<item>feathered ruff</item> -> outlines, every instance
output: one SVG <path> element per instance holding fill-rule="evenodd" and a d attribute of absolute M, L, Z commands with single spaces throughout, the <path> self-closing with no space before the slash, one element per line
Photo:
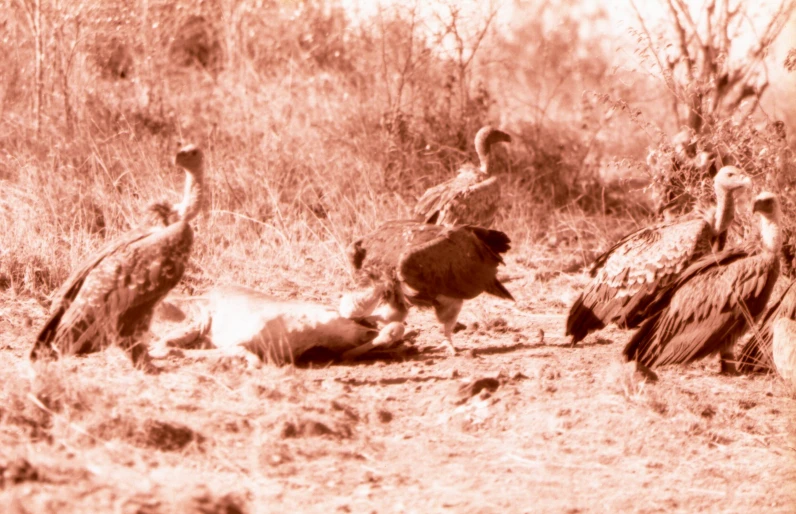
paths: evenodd
<path fill-rule="evenodd" d="M 738 355 L 739 371 L 746 373 L 768 373 L 776 370 L 773 358 L 772 344 L 773 338 L 773 324 L 780 318 L 796 320 L 796 281 L 792 281 L 778 298 L 769 304 L 757 325 L 757 329 L 752 332 Z"/>
<path fill-rule="evenodd" d="M 623 353 L 626 359 L 635 360 L 648 367 L 691 362 L 730 348 L 764 310 L 779 273 L 779 260 L 767 252 L 754 252 L 748 249 L 734 249 L 706 256 L 693 264 L 670 285 L 659 291 L 649 306 L 650 315 L 624 348 Z"/>
<path fill-rule="evenodd" d="M 657 291 L 668 286 L 687 266 L 704 255 L 711 253 L 716 239 L 713 228 L 707 219 L 691 219 L 686 221 L 668 222 L 643 228 L 624 237 L 596 259 L 589 270 L 593 278 L 572 305 L 566 323 L 566 334 L 572 336 L 575 343 L 585 338 L 589 332 L 604 328 L 607 324 L 615 323 L 622 328 L 636 328 L 647 315 L 648 305 L 654 298 Z"/>

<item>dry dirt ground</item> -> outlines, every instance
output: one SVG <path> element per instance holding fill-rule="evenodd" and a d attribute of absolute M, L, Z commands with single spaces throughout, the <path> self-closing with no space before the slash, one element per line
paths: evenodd
<path fill-rule="evenodd" d="M 133 369 L 120 351 L 112 349 L 86 358 L 73 358 L 37 368 L 35 378 L 25 358 L 33 333 L 45 310 L 31 301 L 5 297 L 0 304 L 0 513 L 113 512 L 125 513 L 346 512 L 796 512 L 796 402 L 779 379 L 769 376 L 730 378 L 717 375 L 718 361 L 661 370 L 659 383 L 640 383 L 617 359 L 627 334 L 609 328 L 573 350 L 564 346 L 563 327 L 566 305 L 586 278 L 582 275 L 547 276 L 515 267 L 507 272 L 521 276 L 507 285 L 518 299 L 515 305 L 485 296 L 465 304 L 460 320 L 468 327 L 454 336 L 462 354 L 451 358 L 442 351 L 422 351 L 442 341 L 432 312 L 413 311 L 408 320 L 418 352 L 393 360 L 248 370 L 240 362 L 171 357 L 160 363 L 166 370 L 154 377 Z M 308 289 L 304 296 L 333 303 L 340 293 Z"/>

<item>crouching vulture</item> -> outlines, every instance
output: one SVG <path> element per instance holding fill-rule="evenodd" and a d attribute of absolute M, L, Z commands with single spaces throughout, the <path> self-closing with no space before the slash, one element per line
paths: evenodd
<path fill-rule="evenodd" d="M 410 305 L 433 308 L 439 321 L 443 324 L 443 334 L 449 352 L 457 353 L 452 341 L 453 330 L 464 301 L 485 293 L 513 301 L 513 297 L 497 278 L 497 267 L 504 262 L 501 255 L 510 250 L 510 240 L 504 232 L 468 225 L 446 227 L 409 220 L 389 221 L 371 233 L 355 241 L 348 248 L 349 261 L 357 275 L 371 284 L 374 288 L 365 295 L 365 301 L 344 300 L 347 312 L 340 312 L 346 317 L 369 316 L 380 299 L 384 300 L 390 308 L 384 321 L 404 321 Z"/>
<path fill-rule="evenodd" d="M 703 218 L 660 223 L 629 234 L 596 259 L 590 270 L 592 279 L 572 305 L 566 323 L 566 335 L 571 336 L 571 346 L 575 345 L 593 331 L 615 322 L 621 329 L 635 328 L 645 319 L 647 307 L 659 288 L 667 286 L 689 265 L 704 255 L 723 249 L 727 230 L 735 215 L 734 193 L 751 185 L 751 179 L 735 166 L 725 166 L 714 176 L 714 188 L 717 200 L 715 211 L 711 210 Z"/>
<path fill-rule="evenodd" d="M 624 349 L 624 355 L 627 360 L 634 360 L 647 367 L 692 362 L 715 353 L 720 353 L 722 373 L 735 374 L 733 347 L 736 341 L 764 310 L 779 274 L 780 226 L 781 213 L 777 197 L 770 193 L 762 193 L 754 199 L 753 212 L 760 214 L 761 248 L 731 249 L 705 256 L 690 266 L 671 284 L 661 289 L 650 306 L 651 316 L 643 322 Z"/>

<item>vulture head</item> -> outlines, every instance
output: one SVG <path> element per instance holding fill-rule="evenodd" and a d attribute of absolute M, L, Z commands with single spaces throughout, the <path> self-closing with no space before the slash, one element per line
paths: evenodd
<path fill-rule="evenodd" d="M 488 173 L 489 161 L 489 157 L 492 145 L 496 143 L 504 142 L 508 143 L 512 141 L 511 136 L 507 133 L 489 126 L 483 126 L 477 133 L 475 137 L 475 147 L 480 160 L 480 168 L 483 173 Z"/>
<path fill-rule="evenodd" d="M 733 192 L 739 189 L 750 187 L 752 183 L 750 177 L 740 169 L 734 166 L 724 166 L 719 170 L 714 178 L 714 186 L 717 196 L 722 193 Z"/>
<path fill-rule="evenodd" d="M 765 249 L 774 252 L 778 252 L 781 246 L 780 227 L 781 212 L 778 198 L 773 193 L 767 192 L 762 192 L 755 197 L 752 209 L 753 213 L 758 213 L 761 217 L 761 238 Z"/>
<path fill-rule="evenodd" d="M 193 144 L 186 144 L 180 148 L 175 158 L 175 164 L 181 167 L 189 173 L 194 175 L 203 173 L 204 169 L 204 155 L 201 149 L 197 146 Z"/>

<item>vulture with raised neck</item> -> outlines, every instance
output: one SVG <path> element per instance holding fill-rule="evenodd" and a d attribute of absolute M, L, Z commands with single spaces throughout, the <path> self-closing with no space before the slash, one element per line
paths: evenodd
<path fill-rule="evenodd" d="M 761 244 L 759 248 L 747 248 L 730 249 L 704 256 L 692 264 L 668 286 L 659 291 L 650 306 L 651 315 L 644 321 L 623 350 L 624 357 L 648 368 L 665 365 L 690 363 L 716 353 L 720 355 L 721 373 L 734 374 L 736 370 L 733 349 L 736 341 L 763 313 L 779 274 L 779 265 L 781 211 L 777 197 L 771 193 L 762 193 L 754 199 L 753 212 L 760 216 Z"/>
<path fill-rule="evenodd" d="M 165 226 L 154 223 L 134 230 L 106 246 L 74 271 L 54 296 L 50 311 L 50 316 L 37 336 L 30 355 L 31 359 L 90 353 L 98 351 L 116 342 L 128 352 L 134 364 L 148 364 L 148 352 L 140 337 L 149 329 L 154 308 L 181 279 L 193 245 L 193 232 L 190 223 L 203 208 L 204 158 L 202 149 L 190 144 L 180 148 L 174 162 L 185 171 L 185 190 L 183 202 L 176 208 L 180 219 Z M 151 209 L 157 220 L 164 215 L 169 207 L 155 205 Z"/>
<path fill-rule="evenodd" d="M 648 305 L 658 291 L 675 281 L 680 273 L 699 258 L 712 252 L 722 250 L 726 241 L 727 230 L 735 216 L 734 196 L 737 191 L 751 186 L 751 178 L 734 166 L 725 166 L 714 176 L 714 186 L 717 202 L 716 207 L 700 218 L 666 222 L 643 228 L 624 237 L 596 259 L 590 269 L 591 280 L 571 306 L 566 323 L 566 335 L 571 336 L 571 346 L 575 345 L 590 333 L 613 323 L 624 329 L 637 327 L 645 318 Z"/>
<path fill-rule="evenodd" d="M 427 190 L 418 201 L 413 213 L 419 220 L 432 224 L 449 226 L 463 224 L 477 225 L 487 228 L 492 227 L 500 202 L 500 187 L 497 177 L 491 175 L 491 149 L 494 144 L 502 142 L 511 142 L 511 135 L 490 126 L 484 126 L 475 135 L 475 146 L 479 159 L 479 167 L 469 163 L 464 165 L 455 177 Z"/>

